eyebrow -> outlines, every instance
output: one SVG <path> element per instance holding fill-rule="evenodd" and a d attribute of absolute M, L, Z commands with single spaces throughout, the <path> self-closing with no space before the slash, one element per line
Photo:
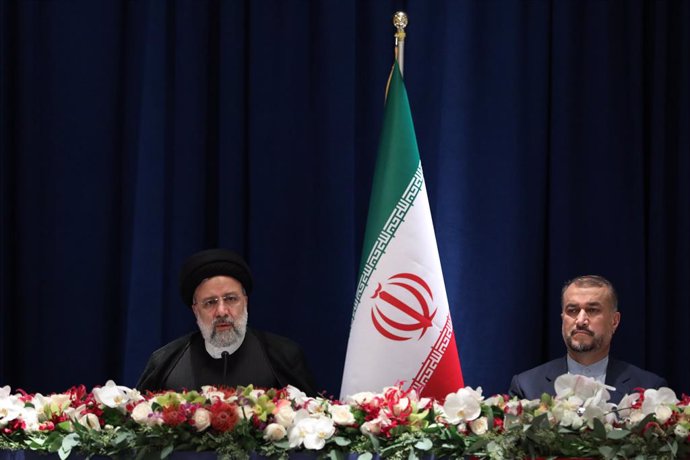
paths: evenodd
<path fill-rule="evenodd" d="M 602 306 L 602 304 L 603 303 L 594 301 L 595 302 L 589 302 L 584 305 L 589 307 L 594 306 Z M 579 304 L 575 303 L 567 303 L 569 304 L 565 304 L 564 308 L 575 307 L 579 306 Z"/>
<path fill-rule="evenodd" d="M 223 294 L 219 295 L 214 295 L 206 297 L 201 300 L 202 302 L 213 299 L 220 298 L 230 295 L 236 295 L 241 296 L 242 294 L 241 292 L 233 291 L 229 292 L 227 292 Z"/>

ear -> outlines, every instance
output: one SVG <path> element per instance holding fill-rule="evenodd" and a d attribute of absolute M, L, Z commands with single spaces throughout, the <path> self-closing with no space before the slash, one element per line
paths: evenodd
<path fill-rule="evenodd" d="M 613 315 L 612 325 L 614 334 L 619 325 L 621 317 L 621 313 L 619 311 L 615 311 Z"/>

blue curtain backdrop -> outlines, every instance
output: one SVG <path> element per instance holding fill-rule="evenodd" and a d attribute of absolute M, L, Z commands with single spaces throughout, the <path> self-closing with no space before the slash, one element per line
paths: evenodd
<path fill-rule="evenodd" d="M 110 379 L 133 386 L 151 351 L 197 326 L 178 296 L 177 278 L 180 262 L 197 249 L 220 246 L 237 249 L 249 259 L 257 282 L 250 303 L 250 324 L 293 338 L 304 347 L 321 389 L 338 395 L 382 113 L 385 84 L 393 57 L 391 14 L 401 8 L 410 14 L 404 72 L 417 133 L 466 383 L 492 393 L 506 391 L 512 375 L 565 352 L 560 334 L 559 293 L 564 279 L 592 272 L 609 277 L 620 291 L 622 324 L 614 340 L 613 354 L 665 376 L 677 392 L 690 392 L 689 340 L 690 315 L 690 1 L 495 1 L 300 1 L 296 0 L 184 1 L 3 0 L 0 4 L 0 384 L 36 392 L 61 391 L 74 384 L 99 385 Z"/>

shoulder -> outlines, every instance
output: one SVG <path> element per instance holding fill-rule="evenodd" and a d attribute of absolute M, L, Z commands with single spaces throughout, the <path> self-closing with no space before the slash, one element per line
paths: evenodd
<path fill-rule="evenodd" d="M 554 380 L 560 375 L 567 372 L 567 363 L 565 358 L 561 357 L 522 372 L 513 376 L 509 390 L 510 395 L 528 399 L 537 399 L 544 393 L 554 394 L 555 391 L 553 385 Z"/>
<path fill-rule="evenodd" d="M 175 354 L 185 348 L 191 342 L 192 338 L 201 333 L 197 332 L 193 332 L 178 338 L 172 341 L 158 349 L 153 352 L 149 361 L 154 362 L 165 361 L 168 356 Z"/>
<path fill-rule="evenodd" d="M 315 389 L 314 380 L 307 364 L 305 356 L 299 345 L 290 339 L 279 335 L 264 331 L 260 331 L 255 329 L 248 329 L 257 339 L 261 344 L 273 368 L 275 374 L 280 386 L 293 385 L 306 393 L 311 395 L 315 394 Z"/>
<path fill-rule="evenodd" d="M 153 352 L 149 359 L 145 368 L 138 381 L 136 388 L 141 391 L 148 390 L 154 391 L 159 390 L 165 377 L 174 366 L 175 363 L 188 347 L 197 332 L 186 335 L 174 340 Z"/>
<path fill-rule="evenodd" d="M 538 377 L 542 377 L 546 375 L 551 376 L 556 373 L 555 377 L 567 372 L 567 363 L 564 357 L 561 357 L 542 364 L 518 374 L 515 376 L 520 379 L 528 379 Z"/>
<path fill-rule="evenodd" d="M 287 354 L 301 353 L 301 349 L 298 344 L 289 338 L 265 331 L 251 328 L 248 328 L 259 340 L 270 353 Z"/>
<path fill-rule="evenodd" d="M 634 386 L 644 388 L 658 388 L 663 386 L 667 386 L 666 380 L 662 377 L 652 372 L 646 370 L 624 361 L 614 359 L 610 359 L 607 371 L 607 375 L 610 371 L 613 375 L 613 376 L 619 379 L 630 380 Z"/>

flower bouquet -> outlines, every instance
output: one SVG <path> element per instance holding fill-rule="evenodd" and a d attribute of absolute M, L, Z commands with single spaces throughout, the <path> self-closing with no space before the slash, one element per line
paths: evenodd
<path fill-rule="evenodd" d="M 376 455 L 382 458 L 411 459 L 429 456 L 448 458 L 483 458 L 594 457 L 609 459 L 622 458 L 687 458 L 690 454 L 690 396 L 679 398 L 668 388 L 640 390 L 624 397 L 618 405 L 608 402 L 610 388 L 589 378 L 567 374 L 556 379 L 556 396 L 543 395 L 539 400 L 520 400 L 503 394 L 484 398 L 481 388 L 464 387 L 441 400 L 422 397 L 398 384 L 379 393 L 359 393 L 340 400 L 324 397 L 310 397 L 292 386 L 280 389 L 202 387 L 200 391 L 142 393 L 110 381 L 88 392 L 82 385 L 47 396 L 0 388 L 0 450 L 29 450 L 57 454 L 63 460 L 75 452 L 85 455 L 167 458 L 176 451 L 214 451 L 222 458 L 248 458 L 253 454 L 284 459 L 296 452 L 314 452 L 318 457 L 342 458 L 346 453 L 367 460 Z"/>

